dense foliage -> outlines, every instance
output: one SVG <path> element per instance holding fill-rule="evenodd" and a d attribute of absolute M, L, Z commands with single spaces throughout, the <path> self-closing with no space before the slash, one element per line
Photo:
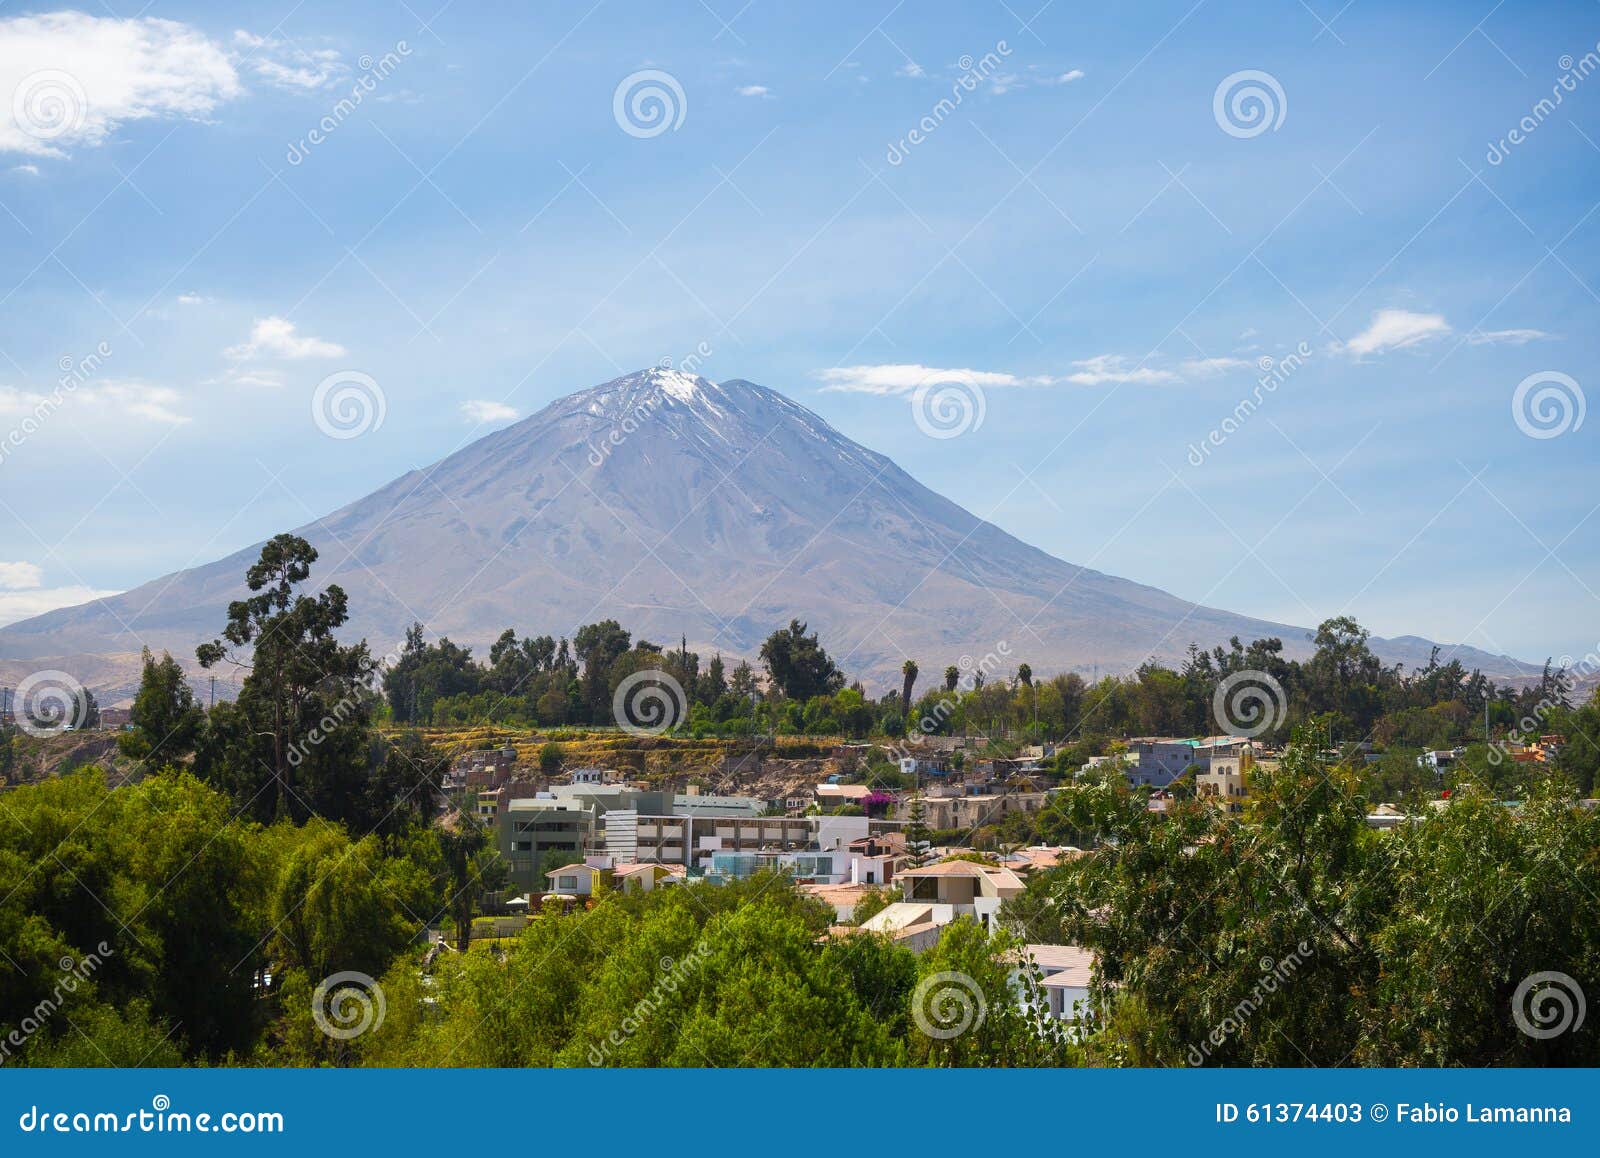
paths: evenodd
<path fill-rule="evenodd" d="M 521 639 L 509 628 L 492 647 L 486 665 L 446 637 L 427 643 L 422 625 L 415 625 L 381 685 L 393 720 L 447 726 L 489 722 L 535 726 L 612 725 L 618 686 L 639 672 L 660 673 L 682 692 L 672 723 L 690 735 L 812 734 L 864 739 L 874 736 L 963 735 L 988 737 L 998 746 L 1051 741 L 1062 745 L 1056 768 L 1070 774 L 1126 736 L 1200 736 L 1233 730 L 1234 721 L 1216 718 L 1218 690 L 1232 678 L 1266 676 L 1281 692 L 1261 739 L 1282 744 L 1296 727 L 1315 719 L 1337 745 L 1365 741 L 1400 757 L 1372 775 L 1386 777 L 1393 797 L 1439 784 L 1414 772 L 1418 752 L 1467 744 L 1535 739 L 1543 732 L 1596 735 L 1600 706 L 1571 707 L 1567 673 L 1547 666 L 1541 678 L 1520 689 L 1497 687 L 1482 673 L 1434 654 L 1427 666 L 1409 672 L 1383 664 L 1371 650 L 1368 632 L 1346 616 L 1325 622 L 1308 641 L 1313 650 L 1306 660 L 1286 659 L 1283 640 L 1272 638 L 1205 651 L 1193 647 L 1176 670 L 1150 661 L 1126 677 L 1107 676 L 1091 683 L 1074 671 L 1039 680 L 1025 661 L 1004 672 L 994 655 L 945 668 L 943 684 L 912 700 L 919 670 L 915 660 L 904 663 L 901 682 L 874 699 L 860 683 L 848 685 L 816 633 L 797 620 L 770 635 L 761 648 L 762 674 L 742 662 L 729 674 L 720 654 L 706 664 L 683 643 L 672 649 L 633 636 L 613 619 L 583 626 L 570 643 L 547 636 Z M 1561 768 L 1582 792 L 1591 791 L 1600 762 L 1600 746 L 1578 743 L 1562 754 Z M 1501 774 L 1511 788 L 1516 769 Z"/>
<path fill-rule="evenodd" d="M 1580 807 L 1566 779 L 1547 773 L 1516 808 L 1469 782 L 1390 832 L 1366 825 L 1367 804 L 1354 771 L 1324 759 L 1326 736 L 1312 726 L 1278 768 L 1260 768 L 1244 820 L 1201 804 L 1178 804 L 1163 816 L 1149 811 L 1117 777 L 1090 778 L 1063 793 L 1062 810 L 1101 847 L 1036 882 L 1002 914 L 1030 937 L 1062 938 L 1099 953 L 1095 992 L 1105 1023 L 1089 1047 L 1100 1064 L 1333 1066 L 1595 1064 L 1600 1061 L 1600 1029 L 1592 1020 L 1547 1038 L 1523 1031 L 1515 1009 L 1537 1028 L 1541 988 L 1518 990 L 1534 975 L 1558 973 L 1580 988 L 1600 980 L 1600 816 Z"/>

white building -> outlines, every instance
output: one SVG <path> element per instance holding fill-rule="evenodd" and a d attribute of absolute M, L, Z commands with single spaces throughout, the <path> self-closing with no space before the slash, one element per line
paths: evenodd
<path fill-rule="evenodd" d="M 1094 956 L 1091 951 L 1077 946 L 1038 944 L 1027 944 L 1022 951 L 1023 964 L 1043 978 L 1040 983 L 1046 1007 L 1043 1011 L 1051 1018 L 1078 1024 L 1089 1014 L 1088 1000 Z M 1014 982 L 1020 987 L 1020 966 Z M 1024 1009 L 1031 1008 L 1031 1003 L 1023 999 Z"/>

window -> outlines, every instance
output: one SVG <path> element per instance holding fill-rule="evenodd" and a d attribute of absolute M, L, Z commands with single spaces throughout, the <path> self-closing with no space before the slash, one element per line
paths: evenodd
<path fill-rule="evenodd" d="M 565 890 L 575 890 L 578 886 L 578 879 L 576 875 L 563 875 L 558 878 L 558 888 Z"/>

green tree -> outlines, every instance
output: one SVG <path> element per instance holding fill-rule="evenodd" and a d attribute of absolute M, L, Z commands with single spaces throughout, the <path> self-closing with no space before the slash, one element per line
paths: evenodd
<path fill-rule="evenodd" d="M 202 766 L 231 788 L 245 810 L 258 817 L 289 816 L 299 820 L 315 813 L 341 819 L 360 790 L 368 744 L 371 663 L 365 642 L 345 647 L 335 634 L 348 618 L 347 596 L 334 584 L 315 596 L 296 591 L 308 578 L 318 552 L 302 538 L 283 533 L 270 540 L 245 575 L 251 597 L 230 603 L 223 638 L 200 646 L 196 655 L 206 669 L 226 661 L 248 672 L 233 711 L 213 718 L 221 733 Z"/>
<path fill-rule="evenodd" d="M 464 953 L 470 946 L 472 920 L 482 893 L 502 887 L 506 877 L 506 867 L 484 827 L 471 816 L 458 811 L 436 827 L 435 831 L 444 868 L 445 907 L 455 925 L 457 950 Z"/>
<path fill-rule="evenodd" d="M 205 716 L 181 667 L 169 653 L 163 652 L 161 660 L 156 660 L 147 647 L 142 652 L 143 669 L 140 686 L 131 708 L 131 730 L 118 738 L 122 753 L 156 768 L 179 762 L 193 751 Z"/>
<path fill-rule="evenodd" d="M 773 683 L 786 698 L 802 702 L 838 691 L 844 684 L 844 678 L 821 645 L 817 633 L 806 634 L 807 625 L 796 618 L 788 627 L 772 633 L 763 644 L 759 654 Z"/>
<path fill-rule="evenodd" d="M 931 853 L 931 840 L 932 834 L 926 822 L 926 809 L 919 789 L 914 790 L 908 806 L 906 824 L 904 830 L 907 854 L 914 867 L 920 867 L 926 863 Z"/>
<path fill-rule="evenodd" d="M 919 673 L 918 666 L 914 660 L 908 658 L 902 665 L 902 674 L 903 678 L 899 702 L 902 707 L 902 714 L 908 719 L 912 703 L 913 690 Z"/>
<path fill-rule="evenodd" d="M 611 720 L 611 670 L 614 663 L 629 651 L 631 635 L 612 619 L 581 626 L 573 638 L 575 654 L 583 665 L 581 686 L 583 700 L 591 722 L 603 722 Z"/>

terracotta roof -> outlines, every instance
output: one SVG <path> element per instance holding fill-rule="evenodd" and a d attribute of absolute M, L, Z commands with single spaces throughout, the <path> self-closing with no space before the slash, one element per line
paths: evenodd
<path fill-rule="evenodd" d="M 970 861 L 948 861 L 920 868 L 904 870 L 896 876 L 901 877 L 973 877 L 985 875 L 987 867 Z"/>

